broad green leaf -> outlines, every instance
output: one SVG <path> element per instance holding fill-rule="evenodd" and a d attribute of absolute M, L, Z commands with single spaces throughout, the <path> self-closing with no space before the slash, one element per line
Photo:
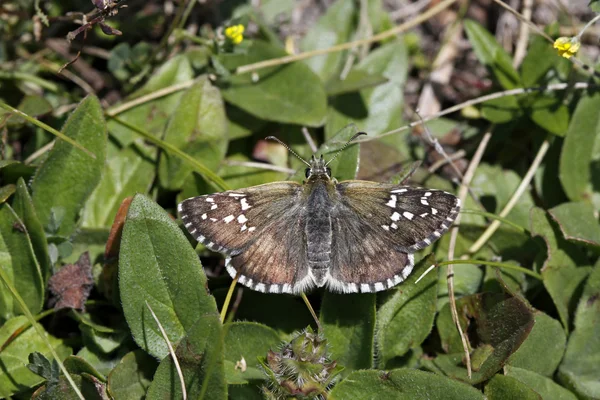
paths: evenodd
<path fill-rule="evenodd" d="M 467 377 L 467 371 L 463 364 L 463 358 L 462 351 L 453 354 L 441 355 L 431 361 L 424 360 L 424 364 L 428 369 L 437 370 L 451 377 L 471 384 L 475 384 L 489 379 L 505 364 L 507 360 L 521 345 L 529 334 L 534 324 L 534 315 L 529 306 L 516 297 L 510 297 L 502 293 L 482 293 L 463 297 L 457 300 L 457 308 L 459 312 L 459 320 L 464 332 L 473 333 L 469 340 L 472 347 L 471 356 L 473 368 L 472 380 Z M 450 351 L 455 351 L 459 342 L 458 334 L 451 321 L 450 306 L 446 305 L 440 312 L 438 319 L 438 329 L 442 342 L 442 346 Z"/>
<path fill-rule="evenodd" d="M 269 350 L 276 350 L 278 345 L 281 343 L 281 339 L 275 330 L 267 326 L 253 322 L 235 322 L 226 326 L 224 355 L 225 374 L 228 384 L 244 384 L 254 380 L 262 380 L 266 378 L 265 374 L 262 370 L 257 357 L 265 358 Z M 238 366 L 245 362 L 245 368 Z"/>
<path fill-rule="evenodd" d="M 182 92 L 177 92 L 145 102 L 118 114 L 119 118 L 138 127 L 142 127 L 147 131 L 157 136 L 162 134 L 168 120 L 180 99 Z M 186 55 L 178 55 L 163 64 L 154 74 L 143 87 L 127 98 L 125 102 L 128 102 L 176 84 L 188 81 L 193 78 L 193 71 Z M 111 133 L 119 142 L 124 147 L 128 146 L 137 136 L 135 132 L 120 124 L 113 121 L 108 121 L 108 128 Z"/>
<path fill-rule="evenodd" d="M 569 118 L 570 116 L 568 107 L 562 103 L 562 98 L 556 95 L 550 95 L 538 94 L 529 98 L 531 102 L 528 107 L 531 111 L 531 119 L 539 126 L 545 130 L 559 136 L 565 136 L 569 126 Z"/>
<path fill-rule="evenodd" d="M 558 377 L 561 382 L 576 393 L 579 398 L 592 399 L 600 398 L 600 358 L 600 261 L 598 261 L 588 279 L 578 305 L 575 316 L 575 329 L 569 337 L 567 348 L 564 358 L 559 368 Z"/>
<path fill-rule="evenodd" d="M 18 393 L 42 382 L 43 378 L 30 371 L 27 367 L 29 363 L 28 358 L 29 354 L 38 351 L 52 361 L 52 357 L 46 346 L 33 327 L 30 326 L 18 335 L 12 337 L 15 332 L 21 328 L 29 325 L 28 319 L 23 316 L 19 316 L 6 321 L 0 328 L 0 343 L 4 344 L 8 343 L 0 353 L 0 386 L 2 395 L 12 395 Z M 68 356 L 71 352 L 70 348 L 64 345 L 63 341 L 47 334 L 48 339 L 59 356 L 61 360 Z"/>
<path fill-rule="evenodd" d="M 48 251 L 48 245 L 45 233 L 34 208 L 33 203 L 23 178 L 19 178 L 17 185 L 17 191 L 13 203 L 13 207 L 16 213 L 22 221 L 29 235 L 34 252 L 40 268 L 44 283 L 47 282 L 51 272 L 51 266 Z"/>
<path fill-rule="evenodd" d="M 233 140 L 251 136 L 253 132 L 260 131 L 267 123 L 267 122 L 252 115 L 235 106 L 228 104 L 226 107 L 226 113 L 228 120 L 228 136 L 230 140 Z"/>
<path fill-rule="evenodd" d="M 115 352 L 109 355 L 103 354 L 96 348 L 92 349 L 84 347 L 77 353 L 76 357 L 82 359 L 90 365 L 97 371 L 104 376 L 108 376 L 113 369 L 119 364 L 122 358 L 129 350 L 121 348 Z"/>
<path fill-rule="evenodd" d="M 600 246 L 600 226 L 594 213 L 597 212 L 591 204 L 584 202 L 570 202 L 559 205 L 548 211 L 560 228 L 565 239 L 577 243 L 581 243 L 596 247 Z"/>
<path fill-rule="evenodd" d="M 573 393 L 556 383 L 550 378 L 541 375 L 526 369 L 509 366 L 505 366 L 505 371 L 506 375 L 515 379 L 523 383 L 540 395 L 545 400 L 577 400 L 577 397 Z"/>
<path fill-rule="evenodd" d="M 31 398 L 33 400 L 53 400 L 57 399 L 66 400 L 80 400 L 79 396 L 74 392 L 70 383 L 64 376 L 61 376 L 55 384 L 47 384 L 37 389 Z M 106 392 L 106 384 L 95 377 L 91 375 L 83 374 L 85 375 L 72 375 L 73 380 L 85 400 L 107 400 L 108 396 Z"/>
<path fill-rule="evenodd" d="M 342 94 L 354 92 L 379 85 L 388 82 L 387 78 L 381 75 L 371 74 L 365 71 L 358 69 L 352 69 L 345 78 L 342 80 L 338 78 L 329 81 L 326 86 L 326 91 L 328 96 L 336 96 Z"/>
<path fill-rule="evenodd" d="M 525 384 L 515 378 L 501 375 L 496 375 L 486 384 L 484 393 L 485 393 L 487 399 L 492 400 L 504 400 L 508 399 L 531 400 L 543 400 L 541 396 Z"/>
<path fill-rule="evenodd" d="M 63 360 L 63 364 L 67 370 L 71 374 L 81 374 L 85 373 L 93 376 L 103 382 L 106 382 L 106 377 L 101 373 L 92 365 L 88 361 L 81 357 L 71 355 Z"/>
<path fill-rule="evenodd" d="M 206 292 L 206 278 L 197 255 L 178 226 L 163 209 L 147 197 L 137 194 L 131 202 L 122 235 L 119 260 L 119 285 L 124 314 L 136 343 L 143 349 L 158 358 L 164 358 L 169 352 L 159 329 L 146 304 L 149 304 L 164 328 L 169 339 L 173 343 L 179 342 L 189 330 L 197 326 L 208 315 L 217 315 L 216 305 L 213 297 Z"/>
<path fill-rule="evenodd" d="M 573 201 L 591 201 L 596 209 L 600 208 L 600 164 L 600 147 L 598 143 L 600 136 L 600 97 L 600 92 L 588 92 L 578 103 L 570 123 L 562 150 L 560 162 L 560 181 L 569 199 Z"/>
<path fill-rule="evenodd" d="M 368 74 L 372 76 L 380 75 L 386 78 L 387 82 L 372 88 L 367 88 L 358 92 L 342 94 L 331 99 L 325 131 L 326 138 L 330 138 L 341 129 L 350 123 L 356 124 L 359 130 L 364 131 L 371 135 L 377 135 L 399 127 L 403 124 L 402 113 L 404 98 L 402 88 L 406 82 L 409 64 L 408 52 L 403 41 L 395 41 L 384 45 L 368 54 L 352 71 Z M 409 132 L 405 132 L 382 139 L 384 143 L 397 150 L 397 154 L 391 157 L 390 162 L 397 163 L 409 157 L 405 139 Z M 382 163 L 380 155 L 376 162 Z M 382 151 L 378 151 L 379 156 Z"/>
<path fill-rule="evenodd" d="M 0 204 L 1 204 L 7 201 L 16 191 L 16 186 L 13 184 L 10 184 L 0 187 Z"/>
<path fill-rule="evenodd" d="M 521 75 L 524 87 L 542 86 L 555 81 L 562 82 L 569 77 L 565 74 L 563 77 L 562 71 L 566 69 L 569 72 L 572 68 L 572 63 L 564 58 L 559 56 L 555 49 L 553 49 L 546 39 L 540 35 L 531 35 L 530 43 L 526 54 L 521 65 Z"/>
<path fill-rule="evenodd" d="M 114 400 L 143 400 L 150 385 L 157 366 L 156 360 L 141 350 L 136 350 L 127 354 L 122 358 L 120 363 L 113 369 L 108 377 L 107 391 Z"/>
<path fill-rule="evenodd" d="M 377 314 L 377 337 L 376 341 L 377 349 L 377 365 L 384 370 L 393 368 L 395 359 L 405 355 L 410 349 L 419 346 L 430 333 L 436 312 L 437 298 L 437 269 L 430 272 L 416 285 L 415 281 L 435 262 L 435 258 L 431 255 L 421 260 L 406 282 L 385 293 L 386 297 L 384 303 L 380 305 Z"/>
<path fill-rule="evenodd" d="M 512 60 L 493 35 L 477 22 L 467 19 L 464 23 L 466 32 L 474 51 L 480 62 L 490 69 L 501 86 L 506 89 L 510 89 L 514 88 L 520 84 L 520 77 L 512 65 Z"/>
<path fill-rule="evenodd" d="M 564 328 L 568 330 L 570 326 L 571 315 L 576 305 L 577 294 L 581 289 L 582 283 L 589 273 L 589 268 L 580 266 L 585 264 L 585 259 L 576 246 L 563 239 L 558 227 L 550 219 L 546 212 L 538 208 L 532 208 L 530 228 L 532 236 L 541 236 L 545 243 L 547 250 L 542 271 L 544 285 L 554 302 Z"/>
<path fill-rule="evenodd" d="M 356 7 L 352 2 L 342 0 L 338 0 L 327 8 L 325 13 L 311 28 L 301 42 L 302 51 L 309 51 L 327 48 L 349 41 L 354 25 L 354 19 Z M 344 58 L 346 53 L 337 51 L 314 57 L 309 58 L 305 62 L 323 81 L 327 81 L 340 72 Z"/>
<path fill-rule="evenodd" d="M 337 384 L 330 393 L 328 399 L 333 400 L 393 399 L 398 400 L 416 400 L 421 399 L 438 400 L 483 400 L 484 396 L 481 392 L 466 384 L 438 375 L 422 371 L 410 369 L 395 369 L 388 372 L 372 370 L 353 372 L 345 379 Z"/>
<path fill-rule="evenodd" d="M 219 90 L 211 84 L 207 77 L 203 76 L 183 94 L 168 123 L 164 137 L 165 141 L 183 150 L 191 156 L 199 160 L 210 169 L 215 170 L 225 155 L 227 148 L 227 121 L 223 101 Z M 178 157 L 162 152 L 160 158 L 158 174 L 161 185 L 165 188 L 172 190 L 179 190 L 186 179 L 191 173 L 193 168 Z"/>
<path fill-rule="evenodd" d="M 86 203 L 82 217 L 82 225 L 86 228 L 109 228 L 112 224 L 119 208 L 124 199 L 137 193 L 147 193 L 155 177 L 155 167 L 153 157 L 143 147 L 132 144 L 124 149 L 116 149 L 115 154 L 109 158 L 104 168 L 102 179 Z"/>
<path fill-rule="evenodd" d="M 482 117 L 495 124 L 505 123 L 516 120 L 523 115 L 523 109 L 519 102 L 515 96 L 505 96 L 484 102 L 481 106 L 481 111 Z"/>
<path fill-rule="evenodd" d="M 247 73 L 233 76 L 228 83 L 222 90 L 222 94 L 226 101 L 260 118 L 271 121 L 311 126 L 321 126 L 325 120 L 327 109 L 327 101 L 322 82 L 307 66 L 301 63 L 293 63 L 258 70 L 254 73 Z M 239 54 L 233 55 L 222 61 L 229 67 L 234 68 L 238 66 L 287 55 L 283 50 L 261 41 L 254 41 L 246 54 Z M 258 78 L 253 80 L 253 75 Z"/>
<path fill-rule="evenodd" d="M 82 207 L 100 180 L 106 157 L 107 133 L 102 108 L 97 98 L 93 96 L 89 96 L 84 99 L 70 116 L 61 132 L 73 139 L 95 154 L 96 160 L 91 158 L 71 145 L 58 139 L 45 160 L 36 173 L 31 184 L 33 204 L 41 223 L 47 230 L 53 216 L 60 215 L 60 224 L 56 232 L 51 232 L 63 236 L 69 236 L 74 232 Z"/>
<path fill-rule="evenodd" d="M 375 310 L 376 294 L 335 294 L 327 290 L 323 296 L 320 314 L 320 321 L 325 337 L 328 341 L 332 355 L 332 359 L 345 368 L 341 375 L 346 375 L 355 370 L 372 368 L 373 362 L 373 346 L 376 314 Z"/>
<path fill-rule="evenodd" d="M 31 312 L 35 314 L 41 311 L 45 296 L 42 272 L 35 256 L 29 234 L 23 222 L 9 205 L 0 203 L 0 265 L 10 282 L 23 299 Z M 22 315 L 23 311 L 3 283 L 0 292 L 0 323 L 18 315 Z"/>
<path fill-rule="evenodd" d="M 175 351 L 178 360 L 181 366 L 187 393 L 189 399 L 225 400 L 227 396 L 227 389 L 224 371 L 223 358 L 223 343 L 221 323 L 217 314 L 204 314 L 187 330 L 188 335 L 182 339 Z M 154 376 L 146 398 L 148 400 L 177 399 L 182 398 L 180 381 L 174 364 L 170 355 L 162 360 Z"/>
<path fill-rule="evenodd" d="M 593 12 L 600 13 L 600 0 L 590 0 L 589 5 L 590 8 Z"/>
<path fill-rule="evenodd" d="M 360 144 L 351 144 L 338 154 L 335 160 L 331 161 L 338 151 L 342 149 L 345 144 L 357 133 L 357 129 L 355 125 L 348 125 L 320 147 L 317 154 L 322 155 L 327 161 L 332 163 L 328 165 L 332 171 L 333 176 L 340 181 L 355 179 L 358 171 L 360 152 Z M 303 171 L 298 172 L 303 174 Z"/>
<path fill-rule="evenodd" d="M 529 370 L 545 376 L 551 376 L 558 367 L 564 353 L 566 342 L 566 335 L 559 321 L 556 320 L 544 313 L 536 310 L 534 313 L 535 319 L 535 323 L 531 332 L 527 338 L 515 353 L 511 355 L 507 364 L 511 366 Z"/>

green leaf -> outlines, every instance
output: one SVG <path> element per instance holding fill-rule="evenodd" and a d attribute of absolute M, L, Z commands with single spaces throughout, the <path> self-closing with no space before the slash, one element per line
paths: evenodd
<path fill-rule="evenodd" d="M 482 117 L 493 123 L 497 124 L 510 122 L 519 119 L 523 114 L 523 109 L 517 98 L 514 96 L 504 96 L 499 98 L 493 99 L 482 103 L 481 108 Z"/>
<path fill-rule="evenodd" d="M 35 256 L 29 235 L 23 223 L 11 207 L 6 203 L 0 205 L 0 266 L 13 286 L 21 296 L 32 313 L 36 314 L 41 310 L 45 297 L 43 277 Z M 0 293 L 0 323 L 16 315 L 23 315 L 23 310 L 3 284 Z"/>
<path fill-rule="evenodd" d="M 542 400 L 542 397 L 537 393 L 526 385 L 515 378 L 501 375 L 496 375 L 489 381 L 485 387 L 485 394 L 487 399 L 493 400 L 517 399 L 522 400 Z"/>
<path fill-rule="evenodd" d="M 437 269 L 428 273 L 418 284 L 414 283 L 423 273 L 428 268 L 435 263 L 434 255 L 429 255 L 418 264 L 406 282 L 392 290 L 386 292 L 386 298 L 377 311 L 377 365 L 383 369 L 393 369 L 395 359 L 402 356 L 412 348 L 419 346 L 430 333 L 436 312 L 437 298 Z"/>
<path fill-rule="evenodd" d="M 535 319 L 535 323 L 530 334 L 516 352 L 512 354 L 508 361 L 508 365 L 535 372 L 541 375 L 547 376 L 551 376 L 558 367 L 563 356 L 566 343 L 566 335 L 559 321 L 556 320 L 544 313 L 536 310 L 534 313 Z"/>
<path fill-rule="evenodd" d="M 67 400 L 79 400 L 80 398 L 73 390 L 69 381 L 62 375 L 56 384 L 47 384 L 41 387 L 35 392 L 31 398 L 33 400 L 52 400 L 56 399 Z M 105 400 L 109 398 L 106 392 L 106 385 L 93 376 L 85 374 L 83 375 L 75 375 L 71 377 L 78 388 L 80 392 L 86 400 Z"/>
<path fill-rule="evenodd" d="M 372 368 L 373 362 L 373 345 L 375 325 L 375 304 L 376 298 L 375 294 L 335 294 L 327 290 L 323 296 L 320 314 L 320 320 L 324 334 L 329 343 L 332 355 L 332 359 L 345 368 L 341 375 L 346 375 L 355 370 Z"/>
<path fill-rule="evenodd" d="M 220 321 L 218 315 L 205 314 L 197 320 L 196 324 L 188 329 L 188 336 L 184 337 L 177 347 L 176 356 L 181 366 L 187 393 L 189 399 L 203 399 L 218 400 L 227 398 L 227 388 L 225 378 L 223 362 L 223 342 Z M 167 356 L 161 362 L 155 374 L 146 398 L 148 400 L 177 399 L 182 397 L 180 381 L 173 362 L 171 356 Z"/>
<path fill-rule="evenodd" d="M 582 97 L 578 103 L 570 123 L 562 150 L 560 161 L 560 181 L 569 199 L 573 201 L 591 201 L 596 209 L 600 208 L 600 173 L 598 173 L 600 166 L 600 149 L 598 142 L 600 131 L 600 92 L 591 92 Z"/>
<path fill-rule="evenodd" d="M 463 297 L 457 300 L 457 308 L 459 312 L 459 320 L 464 332 L 468 332 L 475 336 L 468 339 L 471 345 L 476 346 L 471 352 L 473 371 L 472 379 L 467 378 L 467 371 L 463 364 L 463 351 L 452 354 L 440 355 L 432 361 L 423 360 L 424 364 L 428 369 L 442 372 L 450 377 L 473 384 L 487 380 L 500 370 L 507 360 L 521 345 L 529 334 L 534 324 L 534 316 L 530 307 L 518 298 L 510 297 L 502 293 L 482 293 Z M 455 351 L 461 341 L 455 328 L 452 324 L 449 303 L 440 312 L 438 319 L 438 328 L 442 342 L 442 346 L 450 351 Z"/>
<path fill-rule="evenodd" d="M 566 65 L 568 71 L 573 68 L 571 62 L 561 57 L 557 53 L 543 36 L 539 35 L 531 35 L 530 43 L 526 54 L 521 65 L 521 75 L 524 87 L 542 86 L 548 84 L 551 79 L 556 79 L 559 81 L 565 81 L 568 77 L 561 74 L 561 69 L 564 70 Z"/>
<path fill-rule="evenodd" d="M 536 94 L 535 96 L 530 96 L 531 103 L 529 107 L 531 110 L 531 119 L 540 127 L 549 132 L 559 136 L 564 136 L 569 128 L 569 119 L 570 115 L 568 107 L 562 102 L 562 98 L 555 95 Z"/>
<path fill-rule="evenodd" d="M 570 326 L 570 316 L 576 305 L 576 300 L 583 281 L 589 273 L 589 268 L 579 266 L 584 265 L 585 259 L 577 247 L 563 239 L 556 225 L 550 219 L 546 212 L 538 208 L 532 208 L 530 228 L 532 236 L 541 236 L 547 249 L 542 270 L 543 282 L 556 307 L 564 328 L 568 330 Z"/>
<path fill-rule="evenodd" d="M 0 385 L 2 395 L 13 395 L 40 383 L 45 379 L 26 368 L 29 362 L 28 355 L 33 352 L 40 352 L 47 358 L 52 358 L 45 344 L 36 332 L 31 326 L 18 335 L 13 336 L 16 331 L 25 326 L 29 325 L 27 318 L 23 316 L 19 316 L 6 321 L 0 328 L 0 343 L 4 344 L 8 343 L 0 353 Z M 70 348 L 64 345 L 62 340 L 57 339 L 47 333 L 48 339 L 62 360 L 72 352 Z"/>
<path fill-rule="evenodd" d="M 100 180 L 105 161 L 107 141 L 107 133 L 101 106 L 97 98 L 93 96 L 89 96 L 84 99 L 70 116 L 63 128 L 62 132 L 95 154 L 96 159 L 92 159 L 85 154 L 62 140 L 58 139 L 46 159 L 36 173 L 31 184 L 33 204 L 42 225 L 47 229 L 53 213 L 59 213 L 63 216 L 60 225 L 55 233 L 62 236 L 69 236 L 74 232 L 80 212 L 84 204 Z"/>
<path fill-rule="evenodd" d="M 201 160 L 206 167 L 215 170 L 225 155 L 227 148 L 227 121 L 223 101 L 219 90 L 211 84 L 207 77 L 203 76 L 183 94 L 167 125 L 164 140 L 195 158 Z M 185 180 L 191 173 L 193 168 L 183 160 L 163 151 L 160 158 L 158 174 L 161 185 L 169 190 L 179 190 L 183 185 Z"/>
<path fill-rule="evenodd" d="M 147 197 L 137 194 L 131 202 L 123 230 L 121 242 L 119 264 L 119 286 L 124 313 L 134 339 L 141 348 L 156 357 L 163 358 L 168 355 L 168 349 L 159 329 L 146 304 L 148 302 L 172 343 L 177 343 L 207 315 L 218 315 L 214 298 L 206 292 L 206 278 L 197 255 L 178 226 L 163 209 Z"/>
<path fill-rule="evenodd" d="M 227 86 L 222 89 L 222 94 L 226 101 L 249 113 L 266 120 L 310 126 L 321 126 L 325 120 L 327 108 L 327 101 L 322 82 L 307 66 L 301 63 L 293 63 L 257 70 L 258 80 L 253 82 L 252 73 L 232 76 Z M 261 41 L 254 41 L 246 54 L 238 55 L 232 55 L 226 60 L 222 60 L 234 68 L 238 66 L 287 55 L 284 50 Z"/>
<path fill-rule="evenodd" d="M 354 25 L 354 18 L 356 7 L 352 2 L 342 0 L 338 0 L 330 6 L 326 8 L 326 12 L 321 17 L 311 28 L 301 42 L 302 51 L 309 51 L 327 48 L 349 41 Z M 337 51 L 310 58 L 304 61 L 323 81 L 327 81 L 340 72 L 344 58 L 346 53 Z"/>
<path fill-rule="evenodd" d="M 344 81 L 336 77 L 336 78 L 329 81 L 326 86 L 326 91 L 328 96 L 336 96 L 342 94 L 349 93 L 376 86 L 388 82 L 387 78 L 381 75 L 372 74 L 358 69 L 352 69 L 345 78 Z"/>
<path fill-rule="evenodd" d="M 45 284 L 50 276 L 51 270 L 51 266 L 48 251 L 48 245 L 45 233 L 36 212 L 32 201 L 23 178 L 19 178 L 17 182 L 17 189 L 15 197 L 13 201 L 13 207 L 16 213 L 22 221 L 29 235 L 34 252 L 40 268 L 44 284 Z"/>
<path fill-rule="evenodd" d="M 505 366 L 505 374 L 525 384 L 536 392 L 545 400 L 577 400 L 577 397 L 571 392 L 556 383 L 551 379 L 526 369 L 509 366 Z"/>
<path fill-rule="evenodd" d="M 146 102 L 118 114 L 119 118 L 138 127 L 142 127 L 147 131 L 157 136 L 162 134 L 168 120 L 182 95 L 181 91 Z M 188 81 L 193 78 L 193 71 L 186 55 L 178 55 L 169 60 L 159 68 L 143 87 L 130 96 L 125 100 L 128 102 L 176 84 Z M 124 147 L 128 146 L 137 136 L 135 132 L 120 124 L 113 121 L 108 121 L 108 128 L 111 133 L 119 142 Z M 113 116 L 112 108 L 108 113 Z"/>
<path fill-rule="evenodd" d="M 87 374 L 95 377 L 99 380 L 103 382 L 107 381 L 105 376 L 100 372 L 90 363 L 82 357 L 70 355 L 63 362 L 64 365 L 68 372 L 73 375 L 78 374 Z"/>
<path fill-rule="evenodd" d="M 600 0 L 590 0 L 589 5 L 590 8 L 593 12 L 600 13 Z"/>
<path fill-rule="evenodd" d="M 600 311 L 600 261 L 598 261 L 588 279 L 575 313 L 575 328 L 569 338 L 565 355 L 559 368 L 558 377 L 561 382 L 576 393 L 579 398 L 591 399 L 600 398 L 600 360 Z"/>
<path fill-rule="evenodd" d="M 467 35 L 475 53 L 480 62 L 490 69 L 501 86 L 506 89 L 511 89 L 520 85 L 520 78 L 517 72 L 512 65 L 512 61 L 510 57 L 500 45 L 494 36 L 478 23 L 471 20 L 465 20 L 464 24 Z"/>
<path fill-rule="evenodd" d="M 333 400 L 393 399 L 400 400 L 415 400 L 419 399 L 444 400 L 458 399 L 463 400 L 484 400 L 482 393 L 466 384 L 438 375 L 422 371 L 410 369 L 395 369 L 388 372 L 372 370 L 364 371 L 355 371 L 342 381 L 336 385 L 330 393 L 328 399 Z"/>
<path fill-rule="evenodd" d="M 150 385 L 157 366 L 156 360 L 141 350 L 136 350 L 126 354 L 121 360 L 119 364 L 112 370 L 108 377 L 107 391 L 114 400 L 143 400 Z"/>
<path fill-rule="evenodd" d="M 267 326 L 253 322 L 235 322 L 226 326 L 224 357 L 225 359 L 225 373 L 228 384 L 244 384 L 254 380 L 262 380 L 266 377 L 260 366 L 258 361 L 258 357 L 264 358 L 269 350 L 275 350 L 281 342 L 281 339 L 275 330 Z M 242 368 L 237 365 L 239 363 L 245 363 L 246 367 Z"/>
<path fill-rule="evenodd" d="M 596 212 L 591 204 L 583 202 L 572 202 L 562 204 L 548 211 L 560 228 L 565 238 L 566 239 L 575 243 L 581 243 L 592 246 L 600 247 L 600 226 L 595 215 Z"/>
<path fill-rule="evenodd" d="M 149 189 L 155 177 L 155 170 L 154 159 L 145 148 L 132 143 L 129 147 L 121 149 L 117 148 L 109 158 L 104 168 L 102 179 L 86 203 L 82 217 L 82 226 L 88 228 L 107 228 L 111 227 L 118 210 L 122 202 L 126 197 L 134 195 L 139 192 L 146 193 Z"/>
<path fill-rule="evenodd" d="M 386 77 L 389 81 L 375 87 L 364 89 L 357 93 L 348 93 L 333 97 L 330 102 L 325 132 L 326 138 L 330 138 L 341 129 L 351 123 L 356 124 L 359 130 L 365 131 L 370 135 L 378 135 L 402 125 L 403 121 L 401 111 L 403 107 L 404 99 L 402 88 L 407 78 L 409 62 L 408 51 L 403 41 L 394 41 L 378 48 L 370 53 L 355 67 L 351 71 L 359 73 L 366 73 L 372 76 L 377 75 Z M 406 147 L 406 137 L 410 132 L 406 131 L 397 135 L 388 137 L 381 140 L 388 145 L 385 150 L 396 149 L 398 154 L 394 154 L 391 161 L 395 164 L 409 157 L 409 153 Z M 380 156 L 383 150 L 379 150 L 377 160 L 380 164 L 382 160 Z"/>
<path fill-rule="evenodd" d="M 30 353 L 28 357 L 29 363 L 27 366 L 27 368 L 36 374 L 42 377 L 48 381 L 57 381 L 60 374 L 60 370 L 58 364 L 54 359 L 51 361 L 42 354 L 36 351 L 37 352 Z"/>
<path fill-rule="evenodd" d="M 331 161 L 339 150 L 341 150 L 352 137 L 357 133 L 357 129 L 355 125 L 348 125 L 320 147 L 317 153 L 322 155 L 326 160 L 332 162 L 329 165 L 335 178 L 341 181 L 355 179 L 358 172 L 360 152 L 360 145 L 356 144 L 351 144 L 338 154 L 335 160 Z M 303 174 L 303 171 L 298 172 Z"/>

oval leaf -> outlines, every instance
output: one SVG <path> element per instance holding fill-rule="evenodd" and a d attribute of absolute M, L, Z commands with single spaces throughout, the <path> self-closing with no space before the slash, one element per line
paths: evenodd
<path fill-rule="evenodd" d="M 197 255 L 178 226 L 163 209 L 147 197 L 137 194 L 130 205 L 122 235 L 119 260 L 119 284 L 122 303 L 125 316 L 135 340 L 140 347 L 154 356 L 163 359 L 168 353 L 168 348 L 146 304 L 146 300 L 161 323 L 171 343 L 177 343 L 185 336 L 187 331 L 197 325 L 201 319 L 207 315 L 218 315 L 214 298 L 207 293 L 206 278 Z"/>

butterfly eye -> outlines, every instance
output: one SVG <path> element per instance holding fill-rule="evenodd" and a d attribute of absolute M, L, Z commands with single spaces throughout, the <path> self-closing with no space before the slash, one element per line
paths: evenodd
<path fill-rule="evenodd" d="M 326 172 L 327 176 L 331 177 L 331 169 L 328 167 L 326 167 Z"/>
<path fill-rule="evenodd" d="M 305 171 L 305 177 L 308 178 L 309 178 L 311 172 L 310 168 L 306 168 Z"/>

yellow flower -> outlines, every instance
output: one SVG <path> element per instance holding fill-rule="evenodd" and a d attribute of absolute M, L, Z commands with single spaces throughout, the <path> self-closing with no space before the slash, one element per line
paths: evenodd
<path fill-rule="evenodd" d="M 559 37 L 554 43 L 553 47 L 558 50 L 559 55 L 563 57 L 568 59 L 577 53 L 580 48 L 581 44 L 577 36 L 572 38 L 566 37 Z"/>
<path fill-rule="evenodd" d="M 238 24 L 239 25 L 234 25 L 226 28 L 225 31 L 225 36 L 234 44 L 238 44 L 242 42 L 243 40 L 243 34 L 245 29 L 244 25 Z"/>

